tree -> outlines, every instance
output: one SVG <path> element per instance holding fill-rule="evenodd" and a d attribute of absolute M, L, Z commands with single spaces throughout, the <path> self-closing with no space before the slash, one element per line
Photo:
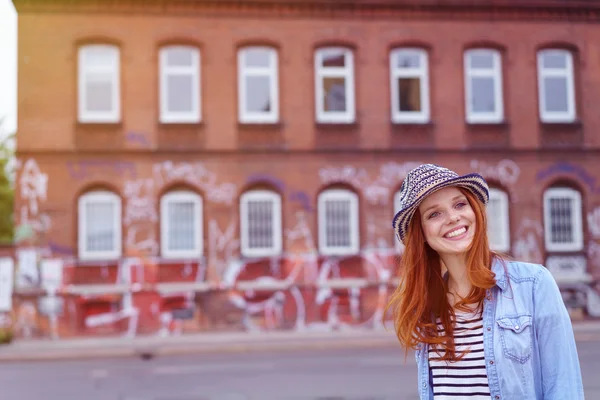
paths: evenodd
<path fill-rule="evenodd" d="M 10 135 L 0 135 L 3 137 L 0 141 L 0 245 L 12 244 L 14 236 L 14 188 L 9 176 L 13 164 L 14 156 L 14 149 L 11 145 L 14 138 L 14 134 Z M 2 132 L 3 120 L 0 118 L 0 132 Z"/>

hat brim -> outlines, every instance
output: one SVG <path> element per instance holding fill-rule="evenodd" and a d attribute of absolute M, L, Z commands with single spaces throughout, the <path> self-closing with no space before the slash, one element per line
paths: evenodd
<path fill-rule="evenodd" d="M 489 188 L 484 178 L 480 174 L 472 173 L 444 181 L 430 188 L 426 191 L 422 193 L 411 203 L 397 212 L 393 220 L 394 231 L 403 244 L 407 232 L 410 221 L 416 210 L 424 199 L 431 194 L 443 188 L 455 186 L 465 188 L 475 195 L 482 204 L 487 205 L 489 198 Z"/>

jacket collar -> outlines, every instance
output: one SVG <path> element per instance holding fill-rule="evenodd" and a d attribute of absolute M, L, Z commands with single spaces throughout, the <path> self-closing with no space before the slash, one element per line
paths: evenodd
<path fill-rule="evenodd" d="M 504 292 L 508 287 L 508 279 L 505 267 L 505 261 L 501 259 L 495 257 L 492 262 L 491 270 L 495 275 L 496 285 Z M 448 279 L 448 272 L 446 271 L 443 278 L 447 281 Z"/>
<path fill-rule="evenodd" d="M 508 277 L 506 271 L 505 261 L 501 259 L 495 257 L 492 263 L 492 272 L 495 274 L 496 284 L 502 291 L 506 290 L 508 286 Z"/>

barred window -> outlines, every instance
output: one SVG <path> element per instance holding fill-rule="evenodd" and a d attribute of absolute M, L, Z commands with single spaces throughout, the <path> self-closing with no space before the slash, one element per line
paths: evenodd
<path fill-rule="evenodd" d="M 581 202 L 581 196 L 578 191 L 570 188 L 560 187 L 547 189 L 544 195 L 544 221 L 545 243 L 547 250 L 560 252 L 579 251 L 583 249 L 582 215 Z"/>
<path fill-rule="evenodd" d="M 176 191 L 165 194 L 161 199 L 161 255 L 165 258 L 183 258 L 200 257 L 203 253 L 203 247 L 202 200 L 200 196 L 195 193 L 187 191 Z"/>
<path fill-rule="evenodd" d="M 358 202 L 358 196 L 354 193 L 348 190 L 338 189 L 331 189 L 323 192 L 319 195 L 318 204 L 319 240 L 319 249 L 321 254 L 328 255 L 344 255 L 355 254 L 359 252 Z"/>
<path fill-rule="evenodd" d="M 241 198 L 240 205 L 241 251 L 242 255 L 250 257 L 264 257 L 277 255 L 281 253 L 282 247 L 281 199 L 278 194 L 270 191 L 262 190 L 255 190 L 244 193 Z"/>
<path fill-rule="evenodd" d="M 78 251 L 80 259 L 89 260 L 114 259 L 120 257 L 122 251 L 121 234 L 121 199 L 116 194 L 106 191 L 96 191 L 84 194 L 79 198 L 78 205 Z"/>

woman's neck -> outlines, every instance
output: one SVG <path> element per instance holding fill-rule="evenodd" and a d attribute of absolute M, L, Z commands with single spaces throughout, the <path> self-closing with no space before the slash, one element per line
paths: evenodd
<path fill-rule="evenodd" d="M 471 291 L 472 287 L 467 275 L 466 257 L 462 255 L 446 255 L 441 257 L 442 261 L 447 269 L 448 273 L 448 291 L 452 294 L 461 298 L 467 297 Z"/>

